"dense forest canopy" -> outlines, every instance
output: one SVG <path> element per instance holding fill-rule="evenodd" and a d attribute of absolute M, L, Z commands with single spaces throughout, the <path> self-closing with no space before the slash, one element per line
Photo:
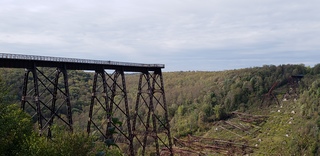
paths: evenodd
<path fill-rule="evenodd" d="M 320 64 L 310 67 L 301 64 L 299 65 L 267 65 L 260 67 L 214 72 L 198 72 L 194 71 L 186 72 L 167 72 L 163 73 L 171 130 L 173 137 L 179 139 L 184 139 L 191 135 L 212 138 L 218 138 L 237 141 L 244 140 L 251 146 L 255 147 L 252 152 L 258 154 L 279 154 L 288 155 L 292 154 L 303 155 L 320 155 L 319 132 L 320 120 L 319 116 L 320 78 Z M 68 71 L 74 126 L 78 129 L 84 129 L 90 102 L 93 73 L 82 71 Z M 16 113 L 22 113 L 18 107 L 11 104 L 18 104 L 21 97 L 21 93 L 24 71 L 21 69 L 0 69 L 0 89 L 1 115 L 5 111 L 9 116 Z M 137 92 L 138 74 L 127 73 L 126 80 L 129 103 L 134 104 Z M 36 139 L 28 130 L 32 128 L 26 120 L 29 116 L 25 113 L 20 119 L 10 120 L 15 125 L 23 120 L 25 126 L 21 133 L 29 134 L 30 138 L 19 138 L 26 143 L 44 141 Z M 285 95 L 290 91 L 290 77 L 299 75 L 304 77 L 298 82 L 297 91 L 297 97 L 284 100 Z M 253 115 L 258 115 L 269 116 L 262 122 L 244 122 L 239 118 L 235 117 L 235 113 L 243 113 Z M 1 150 L 9 149 L 3 145 L 10 145 L 9 141 L 1 139 Z M 267 96 L 270 89 L 276 82 L 276 86 L 272 90 L 273 97 Z M 1 124 L 1 136 L 6 131 L 5 127 Z M 0 119 L 2 123 L 5 117 L 2 115 Z M 98 150 L 93 147 L 86 150 Z M 67 112 L 62 109 L 60 113 Z M 212 151 L 206 151 L 209 153 L 216 153 Z M 90 142 L 90 139 L 82 142 Z M 25 146 L 24 143 L 18 146 Z M 275 99 L 279 100 L 278 104 Z M 265 98 L 264 102 L 261 101 Z"/>

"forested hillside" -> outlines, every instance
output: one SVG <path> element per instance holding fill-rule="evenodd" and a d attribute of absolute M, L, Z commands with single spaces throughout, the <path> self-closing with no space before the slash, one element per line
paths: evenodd
<path fill-rule="evenodd" d="M 236 153 L 242 154 L 249 153 L 256 155 L 320 155 L 319 132 L 320 120 L 319 116 L 320 80 L 320 64 L 313 67 L 307 67 L 303 65 L 267 65 L 260 67 L 214 72 L 167 72 L 163 73 L 170 122 L 172 135 L 175 140 L 175 149 L 181 152 L 190 152 L 187 154 L 203 154 L 214 155 Z M 79 129 L 85 129 L 88 111 L 90 102 L 93 73 L 81 71 L 68 71 L 74 126 Z M 19 104 L 24 71 L 20 69 L 0 69 L 0 102 L 4 104 Z M 128 73 L 126 77 L 129 102 L 134 104 L 137 92 L 137 83 L 139 75 Z M 304 77 L 297 83 L 296 94 L 292 92 L 292 86 L 288 85 L 292 76 Z M 1 146 L 7 142 L 1 140 Z M 273 90 L 269 91 L 274 84 Z M 1 133 L 5 132 L 2 127 Z"/>

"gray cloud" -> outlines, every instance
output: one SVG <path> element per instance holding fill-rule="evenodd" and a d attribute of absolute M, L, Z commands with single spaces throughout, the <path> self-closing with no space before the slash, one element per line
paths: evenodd
<path fill-rule="evenodd" d="M 112 0 L 102 1 L 69 0 L 65 1 L 23 1 L 1 0 L 0 5 L 0 51 L 16 53 L 70 57 L 153 63 L 165 63 L 168 70 L 218 70 L 258 66 L 267 64 L 302 63 L 309 65 L 314 65 L 319 57 L 320 25 L 320 13 L 319 9 L 320 2 L 313 0 L 308 1 L 290 0 L 277 1 L 273 0 L 263 0 L 259 1 L 249 0 L 234 1 L 228 0 L 206 0 L 202 1 L 190 0 L 175 0 L 153 1 L 143 0 L 131 1 L 127 0 L 121 1 Z"/>

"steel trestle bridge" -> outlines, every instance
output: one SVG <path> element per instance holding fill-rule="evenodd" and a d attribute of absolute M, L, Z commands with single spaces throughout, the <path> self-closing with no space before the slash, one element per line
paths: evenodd
<path fill-rule="evenodd" d="M 87 129 L 87 134 L 98 135 L 106 141 L 111 140 L 122 146 L 127 154 L 132 156 L 138 154 L 138 148 L 141 148 L 139 154 L 144 155 L 151 150 L 157 155 L 173 155 L 169 121 L 162 73 L 163 64 L 145 64 L 109 61 L 69 58 L 27 55 L 0 53 L 0 68 L 24 68 L 25 70 L 21 101 L 21 108 L 26 111 L 31 113 L 32 117 L 37 120 L 38 128 L 40 135 L 46 135 L 50 138 L 54 133 L 52 129 L 53 124 L 64 125 L 71 133 L 73 130 L 72 105 L 70 99 L 68 76 L 68 70 L 89 70 L 94 71 L 90 107 L 88 114 Z M 129 103 L 126 83 L 125 72 L 136 72 L 140 74 L 137 86 L 137 93 L 135 103 Z M 103 117 L 97 115 L 103 113 Z M 120 122 L 119 123 L 119 119 L 124 119 Z"/>

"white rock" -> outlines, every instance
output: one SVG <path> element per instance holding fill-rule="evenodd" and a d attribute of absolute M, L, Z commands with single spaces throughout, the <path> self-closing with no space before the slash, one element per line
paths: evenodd
<path fill-rule="evenodd" d="M 279 109 L 278 112 L 281 112 Z"/>

